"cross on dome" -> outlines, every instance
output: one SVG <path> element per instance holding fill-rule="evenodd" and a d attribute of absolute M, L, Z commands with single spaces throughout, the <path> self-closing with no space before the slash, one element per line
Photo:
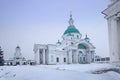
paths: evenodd
<path fill-rule="evenodd" d="M 70 10 L 70 15 L 69 24 L 70 26 L 73 25 L 74 21 L 72 18 L 72 12 Z"/>

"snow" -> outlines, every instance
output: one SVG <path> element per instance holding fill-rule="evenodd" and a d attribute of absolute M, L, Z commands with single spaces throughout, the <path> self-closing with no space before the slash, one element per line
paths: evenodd
<path fill-rule="evenodd" d="M 4 66 L 0 67 L 0 80 L 120 80 L 120 74 L 112 71 L 100 74 L 92 74 L 93 71 L 104 69 L 111 68 L 116 68 L 116 66 L 108 64 L 70 64 L 68 65 L 42 65 L 28 66 L 30 65 L 22 66 Z"/>

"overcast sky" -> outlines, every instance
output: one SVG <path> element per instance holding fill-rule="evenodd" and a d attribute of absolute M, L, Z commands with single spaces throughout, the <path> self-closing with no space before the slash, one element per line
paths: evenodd
<path fill-rule="evenodd" d="M 15 51 L 15 46 L 20 45 L 22 52 L 23 56 L 27 58 L 28 59 L 34 59 L 34 55 L 33 48 L 34 44 L 54 44 L 59 40 L 57 39 L 62 40 L 61 37 L 67 28 L 69 24 L 68 23 L 70 12 L 71 10 L 72 12 L 74 21 L 74 25 L 77 27 L 82 35 L 82 39 L 87 34 L 91 40 L 90 42 L 96 47 L 96 53 L 101 56 L 109 56 L 108 43 L 108 35 L 107 22 L 104 18 L 104 16 L 101 12 L 106 8 L 109 3 L 109 0 L 0 0 L 0 45 L 4 51 L 5 57 L 6 59 L 11 58 L 12 58 Z"/>

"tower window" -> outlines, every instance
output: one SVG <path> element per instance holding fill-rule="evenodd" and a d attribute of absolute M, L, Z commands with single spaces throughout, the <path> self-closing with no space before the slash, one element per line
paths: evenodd
<path fill-rule="evenodd" d="M 59 58 L 57 56 L 56 61 L 57 62 L 59 62 Z"/>

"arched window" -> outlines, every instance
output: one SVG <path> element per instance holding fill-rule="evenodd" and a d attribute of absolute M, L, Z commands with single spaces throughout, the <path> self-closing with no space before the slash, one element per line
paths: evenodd
<path fill-rule="evenodd" d="M 66 62 L 66 58 L 64 58 L 64 62 Z"/>
<path fill-rule="evenodd" d="M 56 62 L 59 62 L 59 57 L 57 57 L 56 60 Z"/>
<path fill-rule="evenodd" d="M 81 44 L 79 44 L 78 47 L 78 49 L 87 49 L 85 45 Z"/>
<path fill-rule="evenodd" d="M 82 53 L 82 51 L 79 51 L 79 53 Z"/>

